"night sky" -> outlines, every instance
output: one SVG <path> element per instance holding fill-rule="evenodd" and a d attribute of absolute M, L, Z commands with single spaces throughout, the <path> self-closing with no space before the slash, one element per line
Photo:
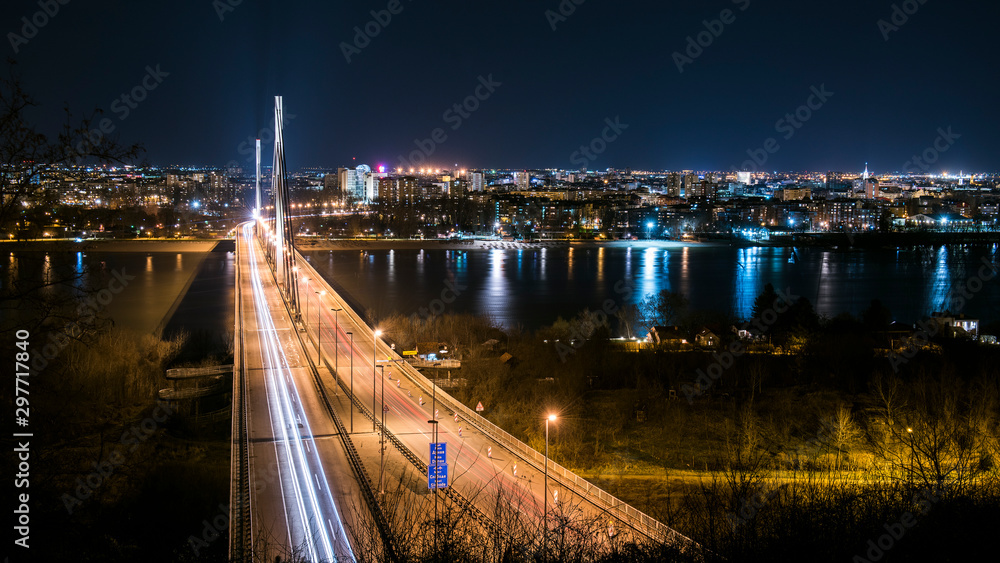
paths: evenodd
<path fill-rule="evenodd" d="M 860 171 L 868 161 L 873 172 L 902 170 L 910 158 L 934 146 L 941 129 L 955 133 L 929 171 L 995 171 L 1000 150 L 998 95 L 998 1 L 901 0 L 893 26 L 893 1 L 714 0 L 702 2 L 643 2 L 628 0 L 547 0 L 490 2 L 398 0 L 397 14 L 364 46 L 347 61 L 341 43 L 355 46 L 355 27 L 364 28 L 390 0 L 349 2 L 236 0 L 132 1 L 69 0 L 29 39 L 19 41 L 24 21 L 40 11 L 38 0 L 4 0 L 0 13 L 6 52 L 41 105 L 35 117 L 45 129 L 58 124 L 65 103 L 79 113 L 101 107 L 125 140 L 143 142 L 148 163 L 160 165 L 222 165 L 234 160 L 251 165 L 250 139 L 273 122 L 273 95 L 283 94 L 286 112 L 294 117 L 285 128 L 287 161 L 291 168 L 361 164 L 395 166 L 438 128 L 443 129 L 427 162 L 437 167 L 502 168 L 580 168 L 579 147 L 602 135 L 609 119 L 629 126 L 588 163 L 589 169 L 738 169 L 772 137 L 779 147 L 760 168 L 770 170 Z M 167 73 L 134 109 L 114 101 L 142 84 L 148 67 Z M 777 122 L 803 105 L 823 86 L 830 95 L 795 128 Z M 481 77 L 496 83 L 466 118 L 446 111 L 477 92 Z M 683 54 L 702 31 L 703 47 L 679 69 L 673 53 Z M 702 21 L 719 19 L 725 9 L 729 15 L 716 38 Z"/>

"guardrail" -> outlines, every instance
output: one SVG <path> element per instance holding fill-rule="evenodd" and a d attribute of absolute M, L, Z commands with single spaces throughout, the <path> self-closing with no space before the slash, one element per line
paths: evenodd
<path fill-rule="evenodd" d="M 252 552 L 253 541 L 252 514 L 250 508 L 250 465 L 246 400 L 246 386 L 244 368 L 245 362 L 243 356 L 245 352 L 242 310 L 241 277 L 239 263 L 239 237 L 237 237 L 236 268 L 235 331 L 233 372 L 231 455 L 229 553 L 231 561 L 246 561 Z"/>
<path fill-rule="evenodd" d="M 353 403 L 365 417 L 371 420 L 382 433 L 404 457 L 422 473 L 427 474 L 428 467 L 421 458 L 398 439 L 393 433 L 389 432 L 378 418 L 374 416 L 374 413 L 355 396 L 351 393 L 347 383 L 337 376 L 336 381 Z M 494 521 L 486 516 L 481 510 L 467 499 L 453 487 L 444 488 L 445 494 L 485 526 L 495 533 L 501 533 Z"/>
<path fill-rule="evenodd" d="M 686 547 L 698 547 L 697 543 L 580 477 L 564 467 L 548 459 L 549 477 L 566 486 L 580 492 L 590 501 L 633 529 L 651 539 L 666 543 L 678 543 Z M 502 429 L 490 422 L 434 384 L 422 374 L 404 361 L 400 361 L 402 371 L 412 383 L 429 395 L 433 392 L 437 393 L 438 400 L 455 412 L 459 413 L 482 433 L 534 465 L 540 471 L 544 471 L 545 457 Z M 342 314 L 347 314 L 356 325 L 370 328 L 343 299 L 339 299 Z M 298 266 L 308 269 L 317 281 L 324 279 L 314 267 L 296 249 L 295 256 Z M 385 353 L 390 359 L 405 360 L 383 342 L 378 342 L 377 353 Z"/>

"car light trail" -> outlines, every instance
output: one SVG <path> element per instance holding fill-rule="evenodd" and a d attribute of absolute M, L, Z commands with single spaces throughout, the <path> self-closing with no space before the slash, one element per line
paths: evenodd
<path fill-rule="evenodd" d="M 289 549 L 302 548 L 311 561 L 334 561 L 355 559 L 338 511 L 334 502 L 317 449 L 309 446 L 312 434 L 308 419 L 303 413 L 301 400 L 269 309 L 259 266 L 260 258 L 252 237 L 252 224 L 246 224 L 243 233 L 250 254 L 249 258 L 252 286 L 262 355 L 266 357 L 267 397 L 279 468 L 279 480 L 289 537 Z M 303 433 L 310 438 L 303 440 Z"/>

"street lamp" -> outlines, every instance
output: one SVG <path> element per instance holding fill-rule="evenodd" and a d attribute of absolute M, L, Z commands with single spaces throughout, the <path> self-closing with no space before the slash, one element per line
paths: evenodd
<path fill-rule="evenodd" d="M 303 278 L 304 285 L 308 288 L 309 286 L 309 282 L 311 278 Z M 306 302 L 307 306 L 306 311 L 306 319 L 308 318 L 309 308 L 309 302 L 308 298 L 306 298 Z M 303 322 L 303 326 L 305 326 L 305 322 Z"/>
<path fill-rule="evenodd" d="M 329 309 L 335 313 L 335 324 L 334 328 L 335 340 L 335 372 L 337 377 L 339 377 L 339 362 L 338 364 L 339 356 L 339 330 L 338 313 L 344 309 L 340 308 L 331 308 Z"/>
<path fill-rule="evenodd" d="M 353 367 L 353 332 L 345 332 L 350 338 L 350 381 L 351 397 L 350 401 L 351 413 L 350 433 L 353 433 L 353 422 L 354 418 L 353 411 L 354 398 L 353 387 L 353 376 L 354 372 Z"/>
<path fill-rule="evenodd" d="M 384 457 L 385 447 L 384 443 L 385 433 L 385 416 L 384 393 L 384 365 L 379 365 L 378 367 L 381 371 L 382 379 L 381 390 L 382 414 L 382 428 L 380 434 L 380 461 L 379 484 L 379 493 L 380 495 L 384 494 L 383 485 L 383 477 Z M 374 387 L 373 389 L 373 396 L 374 394 Z"/>
<path fill-rule="evenodd" d="M 317 311 L 318 327 L 317 344 L 318 366 L 322 368 L 322 347 L 321 349 L 322 331 L 321 306 L 321 297 L 326 294 L 325 290 L 314 292 L 318 295 L 317 300 Z"/>
<path fill-rule="evenodd" d="M 375 369 L 376 361 L 377 341 L 382 332 L 383 331 L 375 329 L 373 332 L 373 407 L 372 411 L 373 419 L 373 432 L 375 432 L 376 421 L 375 398 Z"/>
<path fill-rule="evenodd" d="M 548 456 L 549 423 L 556 421 L 557 417 L 555 414 L 549 414 L 545 421 L 545 428 L 546 432 L 545 443 L 545 464 L 543 492 L 543 556 L 547 562 L 547 535 L 548 531 L 547 520 L 547 478 L 549 461 Z"/>

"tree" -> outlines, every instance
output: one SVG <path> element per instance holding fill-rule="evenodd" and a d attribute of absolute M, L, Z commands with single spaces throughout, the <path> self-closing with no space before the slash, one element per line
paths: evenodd
<path fill-rule="evenodd" d="M 840 471 L 841 463 L 842 453 L 848 450 L 860 433 L 853 419 L 850 407 L 844 404 L 839 404 L 834 414 L 831 427 L 833 444 L 837 451 L 836 469 Z"/>
<path fill-rule="evenodd" d="M 15 70 L 15 63 L 9 59 L 8 75 L 0 80 L 0 229 L 9 228 L 20 214 L 25 197 L 35 192 L 40 176 L 52 171 L 54 167 L 84 163 L 125 163 L 136 159 L 143 150 L 139 144 L 127 146 L 121 144 L 116 137 L 104 135 L 97 127 L 97 119 L 102 113 L 99 109 L 79 120 L 75 119 L 69 109 L 65 108 L 66 120 L 54 139 L 38 131 L 27 120 L 27 113 L 38 105 L 24 88 Z"/>
<path fill-rule="evenodd" d="M 875 456 L 887 465 L 894 475 L 900 475 L 908 483 L 937 489 L 944 487 L 956 493 L 973 484 L 992 464 L 990 453 L 998 427 L 998 403 L 994 385 L 984 381 L 968 383 L 945 371 L 941 373 L 922 373 L 904 385 L 897 376 L 877 377 L 872 383 L 870 416 L 865 429 L 865 436 Z"/>
<path fill-rule="evenodd" d="M 772 284 L 769 283 L 765 285 L 763 292 L 755 299 L 751 314 L 752 320 L 756 320 L 762 322 L 766 311 L 773 309 L 778 297 Z"/>
<path fill-rule="evenodd" d="M 626 304 L 618 309 L 615 313 L 618 324 L 619 332 L 626 338 L 634 338 L 641 330 L 643 322 L 642 313 L 639 307 L 634 304 Z"/>
<path fill-rule="evenodd" d="M 0 230 L 17 231 L 17 223 L 25 214 L 24 204 L 30 199 L 51 197 L 55 194 L 38 191 L 42 177 L 59 169 L 60 176 L 72 178 L 76 171 L 71 165 L 83 163 L 123 163 L 135 159 L 142 150 L 139 145 L 123 146 L 113 137 L 104 136 L 94 124 L 99 111 L 77 121 L 66 108 L 66 121 L 54 139 L 38 131 L 28 120 L 28 113 L 37 105 L 24 88 L 15 70 L 13 61 L 9 61 L 8 75 L 0 80 Z M 71 293 L 49 291 L 55 286 L 79 288 L 75 282 L 84 278 L 86 272 L 74 271 L 45 277 L 41 280 L 15 278 L 13 282 L 0 288 L 0 318 L 6 320 L 24 318 L 17 310 L 29 310 L 31 326 L 21 326 L 8 322 L 0 323 L 0 334 L 19 328 L 30 328 L 33 334 L 43 327 L 78 321 Z M 61 295 L 57 300 L 50 295 Z M 27 262 L 31 257 L 22 257 Z"/>
<path fill-rule="evenodd" d="M 881 301 L 877 299 L 873 299 L 868 307 L 862 314 L 862 319 L 865 326 L 868 330 L 873 331 L 883 330 L 891 324 L 892 320 L 891 311 L 883 305 Z"/>
<path fill-rule="evenodd" d="M 656 294 L 649 295 L 644 299 L 642 307 L 646 318 L 646 326 L 671 326 L 680 324 L 688 313 L 689 301 L 683 294 L 665 289 Z"/>

